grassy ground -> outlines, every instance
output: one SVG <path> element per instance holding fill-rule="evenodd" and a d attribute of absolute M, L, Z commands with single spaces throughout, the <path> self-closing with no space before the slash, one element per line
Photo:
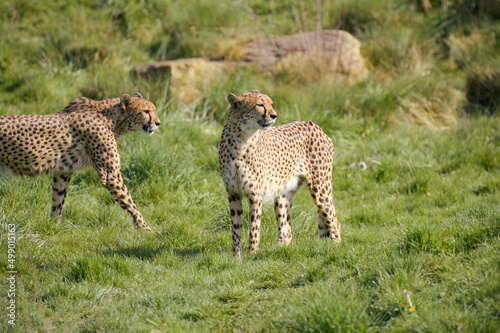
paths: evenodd
<path fill-rule="evenodd" d="M 61 110 L 71 99 L 81 95 L 97 98 L 109 98 L 140 91 L 156 103 L 162 124 L 160 132 L 151 137 L 139 133 L 119 138 L 124 178 L 131 194 L 153 232 L 147 234 L 133 229 L 130 219 L 100 184 L 94 170 L 77 173 L 72 178 L 62 220 L 50 220 L 50 178 L 0 178 L 0 236 L 2 240 L 0 255 L 0 330 L 16 332 L 170 332 L 174 331 L 311 332 L 438 332 L 442 331 L 495 332 L 500 331 L 500 122 L 495 107 L 469 105 L 465 99 L 467 75 L 472 70 L 500 67 L 499 25 L 488 18 L 453 9 L 419 13 L 411 1 L 367 1 L 323 3 L 320 14 L 323 29 L 340 26 L 358 37 L 372 74 L 366 81 L 351 86 L 311 80 L 306 72 L 291 81 L 290 73 L 272 77 L 251 67 L 209 84 L 199 105 L 191 108 L 179 107 L 165 92 L 165 83 L 132 82 L 127 71 L 137 62 L 189 56 L 232 57 L 240 42 L 264 32 L 239 2 L 200 0 L 187 4 L 171 1 L 128 2 L 90 0 L 70 5 L 63 1 L 40 2 L 6 1 L 0 5 L 2 36 L 0 47 L 0 114 L 51 113 Z M 243 260 L 232 259 L 229 210 L 217 163 L 219 139 L 228 109 L 225 97 L 230 91 L 237 94 L 256 88 L 273 97 L 280 124 L 296 119 L 316 121 L 332 139 L 336 147 L 333 176 L 334 196 L 344 241 L 339 246 L 317 237 L 316 210 L 306 188 L 297 192 L 292 213 L 293 241 L 289 247 L 277 247 L 277 228 L 272 207 L 264 208 L 260 251 L 254 255 L 244 254 Z M 249 1 L 249 6 L 271 35 L 314 29 L 318 21 L 315 8 L 301 7 L 302 1 Z M 7 322 L 8 263 L 7 238 L 9 224 L 16 225 L 16 327 Z M 244 245 L 249 240 L 244 224 Z"/>

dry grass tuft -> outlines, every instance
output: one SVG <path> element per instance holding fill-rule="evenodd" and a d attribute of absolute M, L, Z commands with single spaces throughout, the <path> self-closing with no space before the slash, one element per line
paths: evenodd
<path fill-rule="evenodd" d="M 215 54 L 213 58 L 218 60 L 235 61 L 244 61 L 244 56 L 242 53 L 242 48 L 243 42 L 236 38 L 224 38 L 224 39 L 216 41 L 216 47 Z"/>
<path fill-rule="evenodd" d="M 471 62 L 474 55 L 479 49 L 486 48 L 490 48 L 494 46 L 496 42 L 495 34 L 485 32 L 480 30 L 473 30 L 469 35 L 463 36 L 458 36 L 454 34 L 451 34 L 443 41 L 448 49 L 449 60 L 457 65 L 461 68 L 467 68 Z"/>
<path fill-rule="evenodd" d="M 425 126 L 435 130 L 444 130 L 456 126 L 457 122 L 457 111 L 460 107 L 463 93 L 455 89 L 450 89 L 450 100 L 446 101 L 441 98 L 434 96 L 429 99 L 421 98 L 414 100 L 407 98 L 401 99 L 396 118 L 399 120 L 409 121 L 413 123 Z"/>

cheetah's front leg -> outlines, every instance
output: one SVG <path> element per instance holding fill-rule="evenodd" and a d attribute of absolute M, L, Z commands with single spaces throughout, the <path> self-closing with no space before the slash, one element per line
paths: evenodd
<path fill-rule="evenodd" d="M 241 258 L 242 254 L 241 238 L 242 230 L 242 222 L 243 214 L 242 201 L 240 195 L 232 194 L 228 193 L 229 204 L 232 223 L 233 252 L 233 256 L 236 258 Z"/>
<path fill-rule="evenodd" d="M 99 175 L 101 184 L 106 188 L 115 200 L 129 215 L 132 219 L 135 228 L 141 228 L 150 231 L 149 227 L 145 222 L 142 216 L 133 201 L 124 183 L 121 173 L 121 169 L 119 155 L 117 149 L 116 142 L 113 137 L 104 136 L 99 139 L 103 142 L 107 142 L 107 145 L 99 144 L 94 147 L 92 157 L 96 170 Z"/>
<path fill-rule="evenodd" d="M 53 179 L 52 188 L 52 201 L 51 216 L 54 217 L 61 215 L 62 209 L 65 202 L 65 199 L 67 192 L 71 176 L 71 173 L 67 174 L 62 174 L 54 175 Z"/>
<path fill-rule="evenodd" d="M 103 186 L 107 189 L 115 200 L 129 215 L 133 221 L 134 228 L 141 228 L 150 231 L 150 227 L 146 224 L 142 216 L 134 202 L 125 185 L 123 179 L 119 170 L 115 170 L 115 173 L 104 173 L 100 172 L 100 181 Z"/>
<path fill-rule="evenodd" d="M 250 204 L 250 210 L 249 215 L 250 219 L 249 234 L 249 253 L 255 253 L 258 249 L 260 238 L 260 228 L 262 213 L 262 196 L 254 196 L 249 198 Z"/>

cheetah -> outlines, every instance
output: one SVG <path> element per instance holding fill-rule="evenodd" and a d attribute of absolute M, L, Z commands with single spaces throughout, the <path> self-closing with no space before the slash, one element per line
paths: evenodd
<path fill-rule="evenodd" d="M 100 182 L 118 203 L 132 218 L 134 227 L 150 230 L 133 201 L 124 183 L 120 169 L 120 160 L 116 140 L 118 136 L 129 132 L 142 131 L 152 135 L 160 124 L 154 104 L 143 98 L 139 92 L 132 96 L 125 94 L 120 98 L 97 101 L 84 97 L 75 99 L 61 112 L 48 115 L 20 115 L 0 116 L 0 174 L 36 176 L 53 175 L 51 216 L 56 217 L 61 215 L 72 173 L 93 166 L 98 173 Z"/>
<path fill-rule="evenodd" d="M 278 224 L 278 244 L 289 244 L 292 239 L 290 216 L 293 197 L 301 184 L 305 182 L 318 209 L 318 220 L 319 236 L 328 238 L 337 242 L 341 242 L 341 230 L 336 214 L 332 197 L 332 166 L 334 150 L 332 140 L 315 124 L 311 122 L 294 121 L 280 126 L 272 127 L 278 115 L 272 106 L 273 102 L 269 96 L 260 93 L 255 89 L 238 97 L 233 94 L 227 95 L 230 106 L 228 121 L 223 130 L 219 153 L 219 166 L 228 197 L 232 222 L 233 256 L 238 258 L 242 256 L 241 239 L 243 211 L 242 206 L 242 197 L 247 197 L 250 203 L 249 252 L 253 253 L 258 250 L 263 202 L 274 200 L 276 217 Z"/>

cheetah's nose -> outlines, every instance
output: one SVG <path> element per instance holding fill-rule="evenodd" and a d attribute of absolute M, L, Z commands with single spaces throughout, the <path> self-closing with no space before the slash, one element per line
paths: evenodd
<path fill-rule="evenodd" d="M 270 118 L 275 119 L 277 118 L 277 114 L 272 114 L 271 113 Z"/>
<path fill-rule="evenodd" d="M 156 127 L 157 126 L 161 125 L 160 124 L 159 120 L 158 122 L 155 122 Z"/>

